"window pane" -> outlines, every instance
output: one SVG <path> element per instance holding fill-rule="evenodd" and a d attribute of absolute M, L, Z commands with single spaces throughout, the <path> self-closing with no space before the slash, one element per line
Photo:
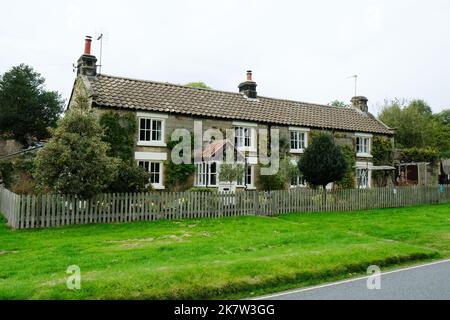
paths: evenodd
<path fill-rule="evenodd" d="M 160 184 L 160 174 L 161 164 L 157 162 L 151 162 L 150 167 L 151 179 L 151 183 L 156 184 Z"/>
<path fill-rule="evenodd" d="M 251 130 L 247 128 L 244 129 L 245 141 L 245 147 L 251 147 Z"/>
<path fill-rule="evenodd" d="M 162 121 L 158 120 L 153 120 L 152 123 L 152 140 L 155 141 L 161 141 L 162 135 Z"/>
<path fill-rule="evenodd" d="M 246 173 L 246 182 L 245 182 L 247 186 L 253 185 L 252 184 L 252 167 L 248 167 Z"/>
<path fill-rule="evenodd" d="M 237 128 L 236 128 L 235 132 L 236 140 L 235 138 L 236 142 L 236 146 L 238 147 L 242 147 L 243 145 L 243 134 L 242 129 L 243 128 L 239 127 Z"/>
<path fill-rule="evenodd" d="M 299 149 L 305 149 L 305 133 L 299 133 Z"/>

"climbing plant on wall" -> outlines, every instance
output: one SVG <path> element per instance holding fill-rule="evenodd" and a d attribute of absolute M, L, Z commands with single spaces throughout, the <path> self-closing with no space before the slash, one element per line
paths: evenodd
<path fill-rule="evenodd" d="M 196 172 L 196 166 L 192 163 L 193 159 L 191 156 L 191 163 L 185 164 L 187 163 L 176 164 L 172 161 L 166 161 L 165 166 L 166 174 L 165 178 L 166 183 L 166 187 L 170 190 L 176 190 L 176 191 L 189 189 L 192 186 L 189 182 L 189 178 Z M 170 151 L 170 152 L 181 142 L 181 138 L 177 141 L 170 141 L 167 145 Z M 191 136 L 191 150 L 193 150 L 194 142 Z M 184 156 L 180 153 L 180 157 Z"/>
<path fill-rule="evenodd" d="M 151 188 L 149 184 L 150 174 L 142 168 L 138 166 L 134 158 L 134 152 L 135 140 L 137 129 L 137 119 L 134 113 L 121 113 L 113 111 L 104 112 L 100 117 L 100 124 L 104 131 L 103 141 L 109 144 L 110 148 L 108 152 L 109 157 L 119 158 L 117 177 L 108 187 L 108 191 L 117 193 L 134 192 L 144 192 Z"/>

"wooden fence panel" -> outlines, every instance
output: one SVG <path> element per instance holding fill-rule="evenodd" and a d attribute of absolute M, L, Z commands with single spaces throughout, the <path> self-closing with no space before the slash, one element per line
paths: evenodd
<path fill-rule="evenodd" d="M 281 191 L 263 192 L 255 191 L 232 193 L 193 193 L 189 192 L 175 193 L 171 192 L 157 193 L 146 193 L 104 194 L 98 195 L 89 200 L 84 200 L 75 196 L 49 195 L 27 196 L 15 194 L 4 188 L 0 188 L 0 212 L 4 214 L 10 226 L 19 229 L 43 228 L 82 224 L 131 222 L 132 221 L 153 221 L 163 219 L 171 220 L 176 219 L 215 218 L 249 215 L 270 216 L 296 212 L 300 213 L 325 211 L 332 212 L 350 211 L 381 208 L 390 208 L 422 204 L 450 203 L 450 186 L 437 187 L 420 187 L 386 188 L 362 190 L 354 189 L 326 191 L 319 190 L 299 189 L 288 191 Z"/>

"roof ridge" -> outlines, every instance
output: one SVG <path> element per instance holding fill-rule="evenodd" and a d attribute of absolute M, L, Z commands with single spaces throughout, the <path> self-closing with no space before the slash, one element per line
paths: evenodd
<path fill-rule="evenodd" d="M 187 89 L 209 92 L 217 92 L 236 95 L 242 96 L 242 94 L 235 92 L 213 89 L 207 89 L 203 88 L 191 87 L 184 85 L 171 83 L 169 82 L 165 82 L 150 80 L 146 80 L 142 79 L 134 78 L 119 76 L 108 75 L 104 74 L 100 74 L 99 76 L 126 80 L 133 81 L 148 83 L 158 84 L 162 85 L 171 86 Z"/>
<path fill-rule="evenodd" d="M 182 88 L 184 89 L 201 91 L 210 92 L 215 92 L 240 96 L 244 96 L 241 93 L 222 90 L 214 89 L 210 89 L 191 87 L 185 85 L 175 84 L 174 83 L 149 80 L 119 76 L 110 75 L 104 74 L 100 74 L 100 76 L 111 78 L 120 79 L 131 81 L 135 81 L 140 82 L 157 84 Z M 316 103 L 312 103 L 308 102 L 289 99 L 271 97 L 263 96 L 258 96 L 256 100 L 260 98 L 264 99 L 280 101 L 289 102 L 293 103 L 313 106 L 320 107 L 331 108 L 335 109 L 335 107 L 328 105 Z M 348 107 L 343 108 L 339 108 L 341 109 L 352 110 Z"/>

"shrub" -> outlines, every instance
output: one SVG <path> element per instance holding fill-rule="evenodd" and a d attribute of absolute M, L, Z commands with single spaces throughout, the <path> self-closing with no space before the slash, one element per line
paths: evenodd
<path fill-rule="evenodd" d="M 150 173 L 141 167 L 137 165 L 134 161 L 130 162 L 120 161 L 120 163 L 118 166 L 118 171 L 116 179 L 108 186 L 107 191 L 114 193 L 137 193 L 150 191 L 153 189 L 149 183 Z"/>
<path fill-rule="evenodd" d="M 298 167 L 292 164 L 290 158 L 285 158 L 280 160 L 280 165 L 278 173 L 274 175 L 261 175 L 259 172 L 259 185 L 260 189 L 267 191 L 284 190 L 288 189 L 290 187 L 291 179 L 300 174 Z M 260 170 L 262 166 L 261 165 Z"/>
<path fill-rule="evenodd" d="M 355 170 L 354 168 L 356 163 L 355 152 L 350 146 L 342 146 L 341 149 L 347 164 L 347 168 L 344 177 L 337 182 L 337 186 L 340 188 L 345 189 L 351 189 L 355 187 L 355 183 L 356 179 Z"/>

